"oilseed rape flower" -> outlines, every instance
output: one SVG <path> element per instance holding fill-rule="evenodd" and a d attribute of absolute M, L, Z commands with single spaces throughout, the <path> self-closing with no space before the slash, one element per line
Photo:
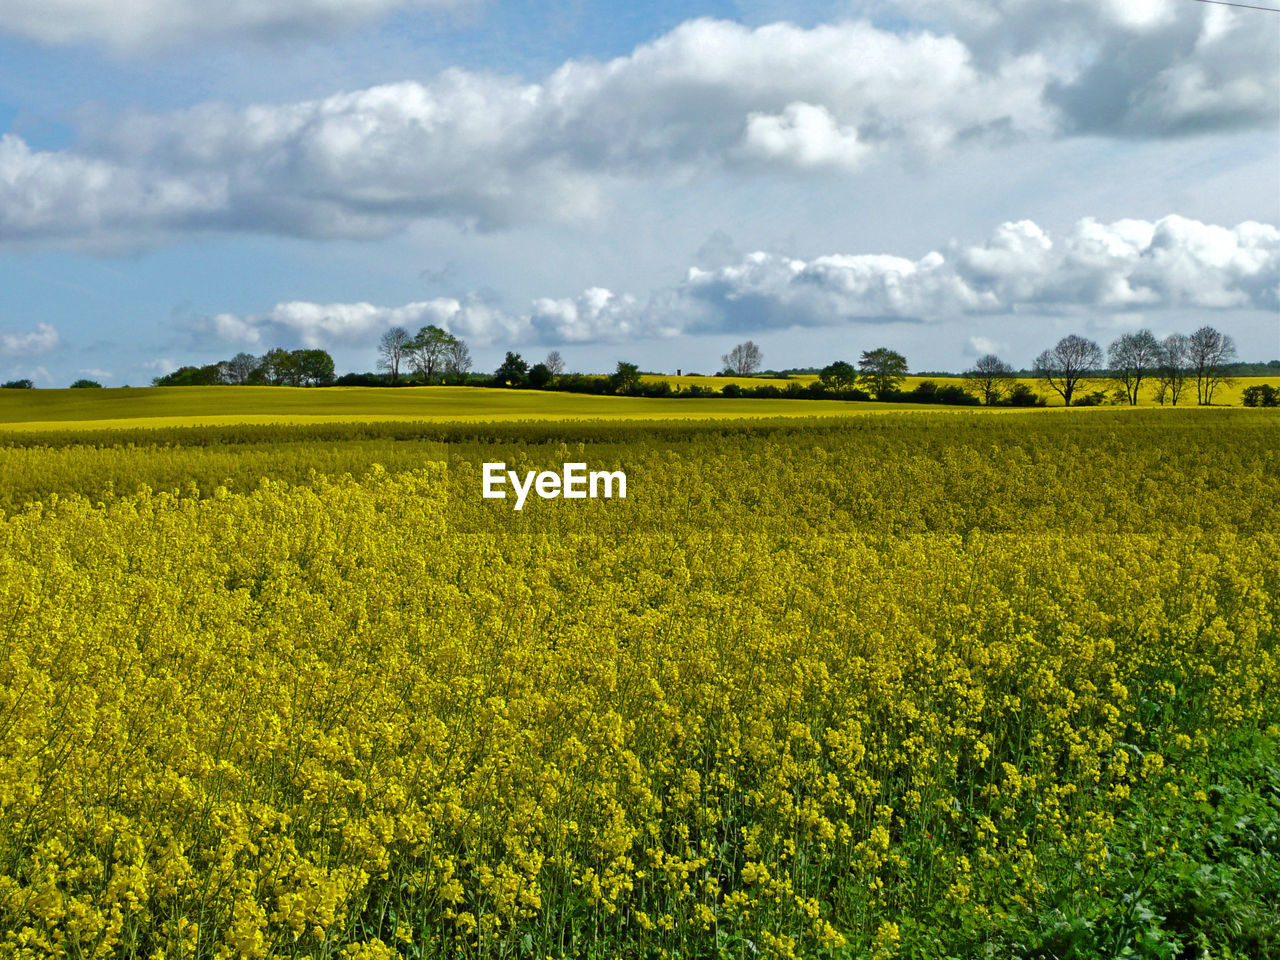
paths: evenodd
<path fill-rule="evenodd" d="M 1254 421 L 1134 417 L 1101 431 L 1077 418 L 963 420 L 915 415 L 870 423 L 662 432 L 636 427 L 575 441 L 498 432 L 485 444 L 370 439 L 259 449 L 100 449 L 98 461 L 64 449 L 0 451 L 25 463 L 47 463 L 49 491 L 0 515 L 0 955 L 16 957 L 339 957 L 900 956 L 934 936 L 1022 920 L 1111 877 L 1136 797 L 1210 796 L 1196 774 L 1221 738 L 1279 723 L 1280 453 Z M 627 499 L 529 501 L 519 513 L 477 494 L 483 461 L 540 469 L 563 446 L 562 457 L 627 469 Z M 191 483 L 135 485 L 163 463 L 183 466 Z M 1144 467 L 1119 452 L 1152 450 Z"/>

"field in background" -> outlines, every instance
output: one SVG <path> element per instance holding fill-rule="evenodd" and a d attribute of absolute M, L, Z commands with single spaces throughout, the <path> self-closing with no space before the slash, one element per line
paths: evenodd
<path fill-rule="evenodd" d="M 718 398 L 702 399 L 657 399 L 470 387 L 329 388 L 253 387 L 163 387 L 155 388 L 0 391 L 0 430 L 61 430 L 72 426 L 99 429 L 201 425 L 399 421 L 443 422 L 625 420 L 710 420 L 771 417 L 838 416 L 887 412 L 894 409 L 918 409 L 920 405 Z"/>
<path fill-rule="evenodd" d="M 698 399 L 657 399 L 466 387 L 415 387 L 395 388 L 336 387 L 319 389 L 276 387 L 152 387 L 93 390 L 0 390 L 0 432 L 16 430 L 61 430 L 73 425 L 88 429 L 254 424 L 401 421 L 450 422 L 612 420 L 710 420 L 752 418 L 844 416 L 903 409 L 920 411 L 921 405 L 812 400 Z M 799 376 L 790 380 L 761 378 L 649 377 L 650 381 L 665 379 L 681 389 L 696 385 L 719 390 L 729 383 L 750 386 L 808 383 L 817 378 Z M 1238 405 L 1244 386 L 1267 382 L 1280 388 L 1280 378 L 1244 378 L 1219 394 L 1219 404 Z M 963 382 L 958 379 L 911 377 L 904 386 L 909 390 L 927 378 L 942 384 Z M 1142 405 L 1155 406 L 1148 397 Z"/>
<path fill-rule="evenodd" d="M 788 378 L 753 377 L 749 378 L 735 377 L 650 375 L 641 378 L 648 382 L 667 381 L 674 387 L 684 389 L 695 386 L 718 391 L 730 383 L 745 387 L 774 386 L 785 389 L 790 382 L 805 385 L 819 379 L 816 375 L 797 374 Z M 1267 384 L 1280 389 L 1280 377 L 1241 377 L 1234 384 L 1221 387 L 1215 394 L 1215 405 L 1240 406 L 1243 390 L 1249 386 Z M 955 385 L 963 387 L 966 381 L 960 377 L 932 377 L 913 376 L 905 378 L 902 389 L 910 391 L 927 379 L 941 386 Z M 1032 377 L 1017 380 L 1045 397 L 1051 406 L 1061 406 L 1061 398 Z M 1158 406 L 1152 395 L 1153 385 L 1149 381 L 1142 386 L 1139 406 Z M 1195 388 L 1193 380 L 1189 385 L 1190 403 L 1195 404 Z M 1092 389 L 1115 388 L 1113 383 L 1099 382 Z M 1188 405 L 1185 399 L 1182 405 Z"/>

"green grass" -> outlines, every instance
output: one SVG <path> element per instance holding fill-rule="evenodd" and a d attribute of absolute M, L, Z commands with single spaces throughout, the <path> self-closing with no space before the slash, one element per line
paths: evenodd
<path fill-rule="evenodd" d="M 1280 769 L 1280 729 L 1237 734 L 1208 760 L 1141 787 L 1118 818 L 1110 839 L 1110 868 L 1097 885 L 1075 896 L 1064 895 L 1032 915 L 1010 918 L 1010 938 L 1020 942 L 1009 952 L 1033 960 L 1091 960 L 1098 957 L 1239 957 L 1280 957 Z"/>

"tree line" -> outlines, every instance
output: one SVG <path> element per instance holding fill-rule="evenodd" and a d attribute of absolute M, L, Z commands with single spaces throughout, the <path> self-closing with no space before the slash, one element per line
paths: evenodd
<path fill-rule="evenodd" d="M 1197 404 L 1211 405 L 1220 388 L 1233 382 L 1230 373 L 1237 349 L 1231 336 L 1205 325 L 1189 335 L 1172 334 L 1159 341 L 1149 329 L 1123 334 L 1104 351 L 1096 342 L 1072 333 L 1038 355 L 1031 370 L 1032 376 L 1062 399 L 1064 405 L 1088 406 L 1109 403 L 1137 404 L 1143 382 L 1152 383 L 1154 399 L 1162 405 L 1179 405 L 1193 385 Z M 850 363 L 838 361 L 821 370 L 820 380 L 835 388 L 860 386 L 877 399 L 893 399 L 908 371 L 905 356 L 886 347 L 864 352 L 856 369 Z M 1035 395 L 1008 363 L 995 354 L 986 354 L 961 374 L 968 391 L 985 405 L 1035 405 Z M 1276 391 L 1264 385 L 1250 388 L 1249 405 L 1270 405 Z"/>
<path fill-rule="evenodd" d="M 336 382 L 334 360 L 327 351 L 320 349 L 285 350 L 281 348 L 274 348 L 259 356 L 244 352 L 239 353 L 230 359 L 199 366 L 183 366 L 167 374 L 152 379 L 152 386 L 264 385 L 308 387 L 332 385 Z"/>
<path fill-rule="evenodd" d="M 350 373 L 337 377 L 332 356 L 323 349 L 272 349 L 259 356 L 242 351 L 230 359 L 201 366 L 188 365 L 151 380 L 154 386 L 249 385 L 298 386 L 382 386 L 452 384 L 639 396 L 805 398 L 937 403 L 963 405 L 1044 406 L 1044 399 L 1019 378 L 1026 372 L 1070 407 L 1111 403 L 1137 405 L 1143 383 L 1149 385 L 1158 404 L 1176 406 L 1194 396 L 1196 404 L 1208 406 L 1239 370 L 1253 368 L 1237 363 L 1234 339 L 1210 326 L 1158 339 L 1148 328 L 1124 334 L 1104 349 L 1096 342 L 1072 333 L 1038 355 L 1030 371 L 1018 371 L 996 354 L 986 354 L 960 374 L 964 386 L 942 385 L 928 379 L 909 391 L 901 389 L 909 370 L 904 354 L 883 346 L 862 352 L 856 364 L 838 359 L 817 371 L 817 381 L 780 386 L 730 383 L 719 389 L 694 384 L 680 389 L 665 380 L 644 380 L 637 364 L 621 360 L 608 376 L 568 374 L 560 351 L 552 350 L 543 361 L 531 365 L 517 352 L 508 352 L 492 376 L 472 373 L 472 356 L 465 341 L 436 325 L 425 325 L 412 335 L 401 326 L 383 332 L 377 346 L 378 373 Z M 760 376 L 764 352 L 750 339 L 723 354 L 721 376 L 745 378 Z M 1280 406 L 1280 391 L 1266 384 L 1247 387 L 1242 396 L 1245 406 Z M 33 388 L 31 379 L 0 383 L 0 388 Z M 100 387 L 95 381 L 77 380 L 72 387 Z M 1261 369 L 1268 371 L 1280 364 L 1274 361 Z"/>
<path fill-rule="evenodd" d="M 184 367 L 152 382 L 158 385 L 241 383 L 292 385 L 400 385 L 445 383 L 635 396 L 817 398 L 972 405 L 1043 406 L 1046 401 L 1022 381 L 1011 365 L 995 354 L 984 355 L 961 374 L 963 386 L 938 384 L 928 379 L 908 391 L 901 389 L 909 370 L 906 356 L 885 346 L 863 351 L 855 364 L 839 359 L 820 369 L 817 380 L 809 384 L 744 386 L 733 382 L 718 390 L 696 385 L 677 390 L 667 380 L 645 381 L 637 364 L 619 360 L 613 372 L 605 377 L 567 373 L 560 351 L 551 351 L 543 361 L 531 365 L 518 353 L 509 351 L 491 377 L 473 374 L 471 353 L 464 340 L 435 325 L 426 325 L 413 336 L 401 326 L 385 331 L 378 341 L 378 374 L 348 374 L 335 379 L 332 358 L 323 350 L 269 351 L 260 358 L 247 354 L 203 367 Z M 1175 406 L 1190 399 L 1193 388 L 1196 403 L 1210 406 L 1221 387 L 1230 384 L 1237 349 L 1232 338 L 1208 325 L 1189 335 L 1172 334 L 1160 340 L 1148 328 L 1124 334 L 1105 348 L 1081 335 L 1068 335 L 1037 356 L 1030 375 L 1070 407 L 1122 402 L 1136 406 L 1143 383 L 1151 384 L 1156 402 Z M 763 351 L 749 339 L 722 355 L 722 376 L 756 377 L 763 363 Z M 1251 406 L 1276 406 L 1280 391 L 1263 384 L 1246 389 L 1244 403 Z"/>
<path fill-rule="evenodd" d="M 402 370 L 408 374 L 407 381 L 427 385 L 443 382 L 462 383 L 467 382 L 472 366 L 472 360 L 468 345 L 461 339 L 436 325 L 428 325 L 421 328 L 415 336 L 402 327 L 391 328 L 381 336 L 378 346 L 378 369 L 388 374 L 392 385 L 400 383 Z"/>
<path fill-rule="evenodd" d="M 1198 405 L 1211 405 L 1218 389 L 1233 382 L 1227 370 L 1237 354 L 1234 339 L 1210 326 L 1203 326 L 1190 335 L 1172 334 L 1159 341 L 1147 328 L 1125 334 L 1109 345 L 1105 354 L 1096 342 L 1074 334 L 1061 339 L 1053 348 L 1041 352 L 1033 367 L 1034 375 L 1060 396 L 1066 406 L 1105 402 L 1107 392 L 1096 389 L 1100 380 L 1110 380 L 1114 385 L 1113 399 L 1136 406 L 1142 384 L 1151 381 L 1155 400 L 1162 405 L 1178 405 L 1193 384 Z M 975 365 L 975 373 L 986 388 L 999 387 L 1002 372 L 996 358 L 988 354 Z"/>
<path fill-rule="evenodd" d="M 379 367 L 387 376 L 353 373 L 336 376 L 333 358 L 327 351 L 320 349 L 289 350 L 274 348 L 259 356 L 242 351 L 230 359 L 199 366 L 185 366 L 152 380 L 153 386 L 252 385 L 310 387 L 327 386 L 463 383 L 469 379 L 472 361 L 466 342 L 435 325 L 426 325 L 414 336 L 400 326 L 386 331 L 379 341 Z"/>
<path fill-rule="evenodd" d="M 964 386 L 942 385 L 927 379 L 908 392 L 901 389 L 909 370 L 906 356 L 885 346 L 863 351 L 856 364 L 840 360 L 821 368 L 815 383 L 749 386 L 731 382 L 719 390 L 694 385 L 676 392 L 667 380 L 644 382 L 637 365 L 620 360 L 609 377 L 564 376 L 559 352 L 553 352 L 548 362 L 530 367 L 518 353 L 509 352 L 488 385 L 646 396 L 788 398 L 818 398 L 969 405 L 1044 406 L 1046 401 L 1025 383 L 1011 365 L 993 353 L 981 357 L 961 374 Z M 1206 325 L 1189 335 L 1172 334 L 1159 341 L 1147 328 L 1124 334 L 1104 349 L 1096 342 L 1072 333 L 1038 355 L 1030 373 L 1043 387 L 1057 394 L 1068 407 L 1116 403 L 1137 405 L 1143 383 L 1153 384 L 1153 396 L 1159 404 L 1176 406 L 1194 395 L 1196 404 L 1211 405 L 1222 386 L 1231 385 L 1236 349 L 1232 337 Z M 724 354 L 722 375 L 748 378 L 757 374 L 764 356 L 755 342 L 746 341 Z M 1246 390 L 1242 401 L 1248 406 L 1276 406 L 1280 393 L 1268 385 L 1255 385 Z"/>

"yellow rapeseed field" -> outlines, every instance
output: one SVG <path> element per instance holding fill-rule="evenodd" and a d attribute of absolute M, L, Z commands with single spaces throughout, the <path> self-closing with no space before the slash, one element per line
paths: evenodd
<path fill-rule="evenodd" d="M 409 423 L 572 422 L 587 420 L 715 420 L 841 416 L 923 409 L 917 404 L 812 399 L 637 397 L 544 391 L 441 386 L 389 388 L 351 387 L 308 388 L 239 386 L 150 387 L 91 390 L 80 389 L 0 390 L 0 442 L 16 431 L 111 430 L 189 426 L 395 422 Z M 644 376 L 646 382 L 668 381 L 677 393 L 695 387 L 718 392 L 729 384 L 749 388 L 811 384 L 817 377 L 801 375 L 788 379 L 716 377 L 666 377 Z M 1280 378 L 1241 378 L 1215 393 L 1215 405 L 1239 406 L 1245 386 L 1265 384 L 1280 387 Z M 901 387 L 911 391 L 927 378 L 942 386 L 964 385 L 961 379 L 908 377 Z M 1046 398 L 1049 408 L 1061 408 L 1060 398 L 1034 380 L 1020 381 Z M 954 407 L 969 412 L 1006 412 L 1007 408 Z M 1140 407 L 1157 407 L 1144 386 Z"/>
<path fill-rule="evenodd" d="M 698 399 L 648 398 L 541 391 L 447 386 L 388 388 L 348 387 L 313 388 L 216 386 L 212 387 L 159 387 L 100 390 L 0 390 L 0 440 L 11 431 L 60 431 L 68 428 L 108 430 L 137 427 L 220 426 L 243 424 L 298 424 L 392 422 L 447 422 L 626 420 L 716 420 L 776 417 L 854 415 L 914 407 L 906 404 L 851 403 L 833 400 L 739 399 L 717 397 Z"/>
<path fill-rule="evenodd" d="M 16 497 L 0 520 L 0 956 L 19 958 L 771 957 L 1042 956 L 1055 917 L 1085 917 L 1114 884 L 1167 863 L 1193 877 L 1198 852 L 1155 825 L 1172 810 L 1210 810 L 1222 745 L 1280 734 L 1280 415 L 1243 411 L 987 417 L 923 413 L 725 429 L 435 437 L 240 438 L 235 445 L 0 447 L 0 473 L 19 460 L 57 490 L 57 472 L 75 466 L 76 490 Z M 511 503 L 479 497 L 482 461 L 527 471 L 575 461 L 628 473 L 627 499 Z M 167 465 L 184 473 L 173 484 L 150 475 Z"/>
<path fill-rule="evenodd" d="M 696 386 L 716 391 L 731 383 L 746 388 L 769 386 L 785 389 L 792 383 L 807 385 L 819 379 L 816 374 L 796 374 L 784 378 L 755 376 L 751 377 L 690 376 L 656 375 L 646 375 L 643 379 L 650 382 L 667 381 L 677 390 Z M 1280 390 L 1280 376 L 1252 376 L 1233 378 L 1216 389 L 1214 395 L 1214 405 L 1237 406 L 1241 405 L 1244 390 L 1249 386 L 1269 385 Z M 941 387 L 954 386 L 965 387 L 965 378 L 954 376 L 908 376 L 903 379 L 900 388 L 905 391 L 912 391 L 923 382 L 930 381 Z M 1014 381 L 1042 395 L 1050 406 L 1062 406 L 1061 397 L 1043 383 L 1033 378 L 1020 378 Z M 1154 382 L 1148 380 L 1139 390 L 1139 406 L 1157 407 Z M 1098 378 L 1087 381 L 1085 392 L 1115 389 L 1115 382 Z M 1179 406 L 1191 406 L 1195 404 L 1194 379 L 1191 384 L 1189 400 L 1184 396 Z"/>

